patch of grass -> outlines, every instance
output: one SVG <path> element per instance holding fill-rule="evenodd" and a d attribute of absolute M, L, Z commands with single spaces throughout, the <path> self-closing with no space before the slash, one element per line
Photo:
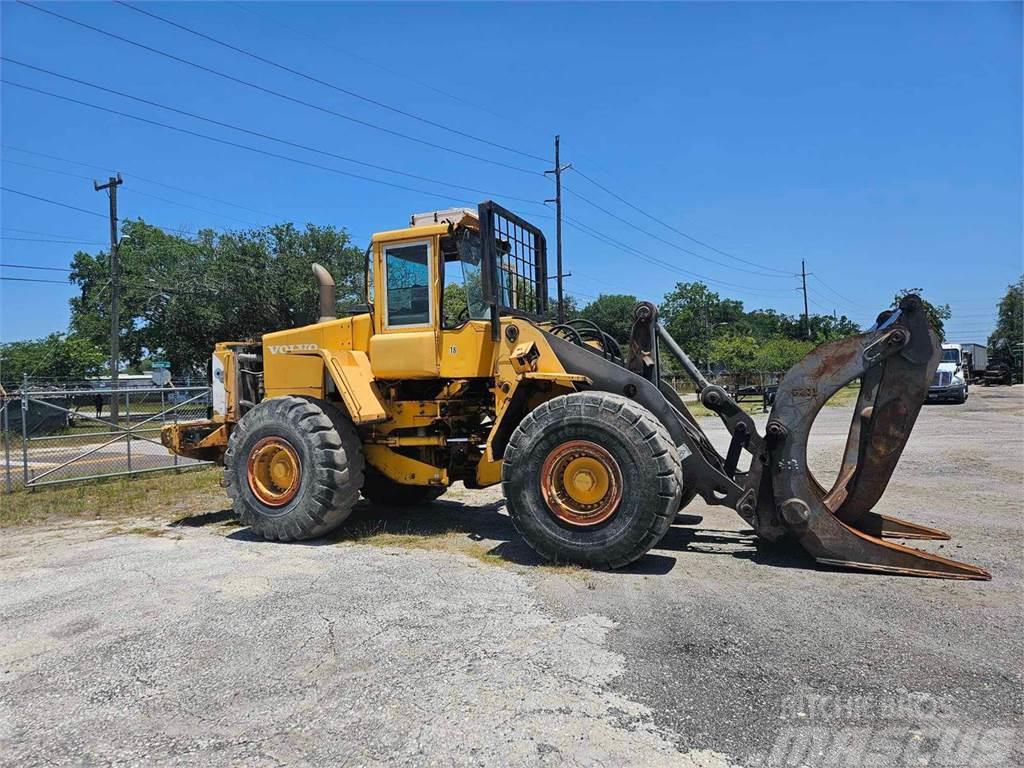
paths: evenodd
<path fill-rule="evenodd" d="M 218 468 L 203 468 L 141 476 L 116 478 L 84 483 L 53 486 L 0 495 L 0 527 L 26 525 L 62 519 L 83 520 L 114 520 L 133 517 L 154 517 L 170 520 L 197 513 L 225 508 L 226 500 L 220 481 L 222 473 Z"/>
<path fill-rule="evenodd" d="M 489 566 L 516 566 L 517 560 L 511 560 L 496 549 L 497 543 L 493 541 L 480 541 L 472 539 L 464 530 L 457 528 L 440 528 L 428 532 L 398 531 L 388 532 L 381 522 L 345 527 L 339 531 L 337 544 L 345 546 L 358 545 L 461 554 Z M 548 573 L 565 575 L 584 576 L 590 572 L 574 564 L 550 564 L 536 565 L 530 564 L 530 570 L 537 568 Z"/>
<path fill-rule="evenodd" d="M 695 418 L 719 418 L 715 412 L 709 410 L 698 401 L 691 401 L 683 403 Z M 738 404 L 742 410 L 750 414 L 758 414 L 762 413 L 762 405 L 760 401 L 746 401 Z"/>
<path fill-rule="evenodd" d="M 860 389 L 860 382 L 855 382 L 840 389 L 825 405 L 829 407 L 852 407 L 859 395 Z M 709 410 L 698 401 L 689 401 L 684 404 L 695 418 L 718 417 L 715 413 Z M 738 404 L 744 411 L 752 415 L 763 413 L 761 401 L 747 401 Z"/>
<path fill-rule="evenodd" d="M 826 402 L 826 406 L 835 407 L 853 406 L 859 396 L 860 390 L 860 385 L 858 381 L 839 390 L 830 400 Z"/>
<path fill-rule="evenodd" d="M 136 535 L 140 535 L 157 538 L 162 537 L 169 533 L 166 529 L 157 527 L 136 526 L 122 532 L 125 534 Z"/>
<path fill-rule="evenodd" d="M 344 545 L 366 545 L 380 547 L 389 547 L 425 551 L 436 551 L 451 552 L 466 555 L 488 565 L 502 565 L 508 563 L 500 554 L 494 553 L 489 545 L 469 540 L 464 533 L 456 531 L 440 531 L 427 534 L 419 533 L 390 533 L 383 531 L 359 533 L 351 530 L 338 543 Z"/>

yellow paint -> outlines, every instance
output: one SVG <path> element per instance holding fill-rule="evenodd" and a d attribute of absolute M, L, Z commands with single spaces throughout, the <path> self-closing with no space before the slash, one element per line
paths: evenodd
<path fill-rule="evenodd" d="M 494 343 L 491 338 L 490 321 L 470 320 L 460 328 L 441 331 L 440 358 L 440 369 L 439 373 L 442 378 L 466 378 L 489 377 L 493 369 Z"/>
<path fill-rule="evenodd" d="M 607 470 L 601 462 L 589 456 L 580 456 L 569 462 L 563 473 L 563 485 L 572 499 L 581 504 L 588 505 L 595 504 L 605 496 L 610 486 L 610 478 Z"/>
<path fill-rule="evenodd" d="M 373 281 L 370 313 L 265 334 L 262 339 L 264 397 L 303 395 L 334 401 L 341 405 L 361 433 L 367 462 L 392 480 L 412 485 L 448 485 L 451 480 L 445 466 L 435 466 L 455 444 L 447 441 L 452 425 L 461 422 L 477 430 L 478 439 L 488 442 L 484 457 L 479 457 L 476 445 L 462 445 L 478 486 L 500 483 L 502 462 L 491 455 L 490 442 L 508 411 L 509 399 L 521 389 L 525 412 L 517 407 L 514 419 L 545 401 L 590 383 L 586 377 L 565 372 L 540 328 L 526 319 L 501 317 L 499 338 L 493 339 L 490 321 L 472 320 L 455 329 L 441 329 L 442 277 L 440 240 L 450 232 L 447 223 L 379 232 L 372 240 Z M 420 242 L 428 244 L 429 324 L 386 327 L 386 275 L 384 257 L 387 247 Z M 208 422 L 209 430 L 190 431 L 191 443 L 184 430 L 173 427 L 165 432 L 164 443 L 180 454 L 222 457 L 231 427 L 238 420 L 238 396 L 232 345 L 218 343 L 216 352 L 224 360 L 228 407 L 223 423 Z M 496 416 L 488 437 L 480 433 L 488 428 L 475 426 L 483 414 L 467 413 L 466 398 L 469 391 L 481 392 L 479 381 L 486 381 L 492 397 L 480 407 Z M 573 491 L 588 496 L 601 487 L 601 479 L 586 467 L 574 472 Z M 437 399 L 403 400 L 402 381 L 437 381 L 436 390 L 427 385 L 415 392 Z"/>
<path fill-rule="evenodd" d="M 367 462 L 376 469 L 397 482 L 409 485 L 425 485 L 448 486 L 450 483 L 446 469 L 435 467 L 426 463 L 397 453 L 387 446 L 372 444 L 364 444 L 364 454 Z"/>
<path fill-rule="evenodd" d="M 437 378 L 439 371 L 439 363 L 437 353 L 437 333 L 432 330 L 406 330 L 374 335 L 370 341 L 369 355 L 374 375 L 386 379 L 412 379 Z"/>

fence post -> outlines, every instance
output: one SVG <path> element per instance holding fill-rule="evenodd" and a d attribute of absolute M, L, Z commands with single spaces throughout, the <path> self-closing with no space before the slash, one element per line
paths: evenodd
<path fill-rule="evenodd" d="M 125 417 L 127 422 L 126 441 L 127 467 L 128 471 L 132 472 L 132 455 L 131 451 L 132 433 L 132 425 L 130 407 L 130 391 L 126 388 L 125 393 L 126 404 L 125 402 Z"/>
<path fill-rule="evenodd" d="M 27 374 L 23 380 L 23 384 L 21 394 L 21 399 L 22 443 L 23 469 L 23 476 L 24 486 L 28 488 L 29 482 L 28 441 L 27 426 L 27 422 L 29 410 L 29 402 L 27 390 Z"/>
<path fill-rule="evenodd" d="M 2 412 L 3 418 L 2 422 L 5 462 L 6 491 L 9 495 L 13 490 L 13 485 L 11 472 L 10 449 L 9 420 L 9 412 L 10 400 L 6 398 L 3 404 Z"/>
<path fill-rule="evenodd" d="M 163 389 L 161 389 L 161 411 L 166 411 L 165 398 L 165 393 Z M 172 409 L 174 423 L 177 423 L 177 405 L 174 405 Z M 173 459 L 173 466 L 177 468 L 178 462 L 178 453 L 172 453 Z M 167 414 L 164 412 L 163 421 L 165 425 L 168 420 Z"/>

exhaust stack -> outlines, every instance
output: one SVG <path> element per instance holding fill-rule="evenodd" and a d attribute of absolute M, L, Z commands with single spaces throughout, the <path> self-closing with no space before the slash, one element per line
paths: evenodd
<path fill-rule="evenodd" d="M 319 309 L 320 315 L 317 322 L 322 323 L 336 319 L 336 285 L 334 279 L 326 268 L 317 263 L 312 263 L 312 270 L 319 284 Z"/>

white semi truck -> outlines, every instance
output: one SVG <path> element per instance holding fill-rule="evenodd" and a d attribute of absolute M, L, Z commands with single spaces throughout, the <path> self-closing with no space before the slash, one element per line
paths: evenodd
<path fill-rule="evenodd" d="M 985 346 L 972 343 L 942 343 L 942 358 L 928 391 L 927 399 L 931 402 L 947 400 L 959 403 L 965 403 L 969 395 L 969 383 L 982 379 L 987 365 L 987 350 Z"/>

